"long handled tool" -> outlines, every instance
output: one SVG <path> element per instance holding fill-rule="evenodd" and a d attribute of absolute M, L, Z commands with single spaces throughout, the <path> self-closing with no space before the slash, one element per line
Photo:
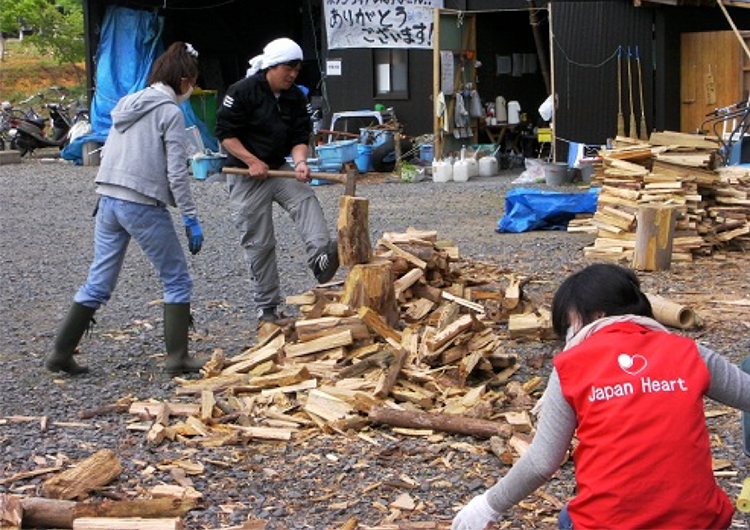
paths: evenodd
<path fill-rule="evenodd" d="M 340 183 L 345 185 L 345 195 L 355 196 L 356 190 L 356 170 L 350 169 L 345 173 L 313 173 L 312 177 L 317 179 Z M 295 172 L 286 170 L 268 170 L 268 177 L 296 178 Z M 250 176 L 247 168 L 231 167 L 225 167 L 221 169 L 223 173 L 239 175 Z"/>
<path fill-rule="evenodd" d="M 636 46 L 636 61 L 637 65 L 639 82 L 640 100 L 641 115 L 640 120 L 640 139 L 644 141 L 648 141 L 648 133 L 645 114 L 644 98 L 643 93 L 643 87 L 642 72 L 640 56 L 639 52 L 639 48 L 640 47 Z"/>
<path fill-rule="evenodd" d="M 625 132 L 624 117 L 622 109 L 622 81 L 621 68 L 622 46 L 618 46 L 617 73 L 618 102 L 617 129 L 617 136 L 624 137 L 626 133 Z"/>
<path fill-rule="evenodd" d="M 629 137 L 633 139 L 638 139 L 637 127 L 634 108 L 633 97 L 633 84 L 631 66 L 631 60 L 632 54 L 630 46 L 628 46 L 627 68 L 628 72 L 629 97 L 630 109 L 630 118 Z"/>

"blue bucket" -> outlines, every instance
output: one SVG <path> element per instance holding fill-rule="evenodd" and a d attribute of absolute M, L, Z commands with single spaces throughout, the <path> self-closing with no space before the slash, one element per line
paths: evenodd
<path fill-rule="evenodd" d="M 373 145 L 359 144 L 357 146 L 358 155 L 355 159 L 355 163 L 358 169 L 362 174 L 369 171 L 373 171 L 374 168 L 372 164 L 372 155 Z"/>
<path fill-rule="evenodd" d="M 424 162 L 428 163 L 432 163 L 433 159 L 433 144 L 423 144 L 419 146 L 419 158 Z"/>

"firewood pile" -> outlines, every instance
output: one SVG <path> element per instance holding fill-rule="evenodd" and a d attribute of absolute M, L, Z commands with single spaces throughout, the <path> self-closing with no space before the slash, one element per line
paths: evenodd
<path fill-rule="evenodd" d="M 674 206 L 677 210 L 672 261 L 691 261 L 696 256 L 707 256 L 730 243 L 744 247 L 750 240 L 750 171 L 738 166 L 716 168 L 719 143 L 716 137 L 668 132 L 653 132 L 648 143 L 618 137 L 613 148 L 600 151 L 602 163 L 596 170 L 593 180 L 601 188 L 596 211 L 588 226 L 595 226 L 597 237 L 593 245 L 585 249 L 585 256 L 595 259 L 632 260 L 636 237 L 636 214 L 639 206 L 646 204 Z"/>
<path fill-rule="evenodd" d="M 529 413 L 543 380 L 537 376 L 521 383 L 510 378 L 519 368 L 517 356 L 510 351 L 509 340 L 538 340 L 552 337 L 549 312 L 532 304 L 523 293 L 523 285 L 530 279 L 518 277 L 491 264 L 461 259 L 455 245 L 437 240 L 437 232 L 410 230 L 405 233 L 385 233 L 380 240 L 374 256 L 368 263 L 352 267 L 345 281 L 288 298 L 287 303 L 298 305 L 301 317 L 280 325 L 264 324 L 258 331 L 258 343 L 235 357 L 227 357 L 217 350 L 199 380 L 181 380 L 176 392 L 181 399 L 171 402 L 137 401 L 128 410 L 136 417 L 129 428 L 144 431 L 149 442 L 157 444 L 167 441 L 212 447 L 256 441 L 302 440 L 321 431 L 329 434 L 352 432 L 364 440 L 370 439 L 365 429 L 369 424 L 387 424 L 402 434 L 432 436 L 436 431 L 460 433 L 493 439 L 493 447 L 505 462 L 512 462 L 528 445 L 533 427 Z"/>

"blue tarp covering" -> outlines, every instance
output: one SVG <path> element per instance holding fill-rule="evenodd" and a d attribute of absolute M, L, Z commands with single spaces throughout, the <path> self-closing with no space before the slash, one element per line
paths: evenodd
<path fill-rule="evenodd" d="M 92 133 L 76 139 L 62 151 L 62 157 L 80 164 L 82 157 L 82 145 L 87 142 L 95 142 L 104 143 L 111 127 L 111 111 L 122 97 L 146 87 L 149 73 L 154 61 L 164 50 L 161 40 L 165 20 L 154 12 L 132 9 L 110 5 L 105 14 L 96 61 L 96 87 L 90 111 Z M 205 126 L 195 115 L 188 101 L 180 105 L 185 115 L 186 126 L 197 125 L 207 148 L 218 151 L 218 143 Z"/>
<path fill-rule="evenodd" d="M 534 230 L 565 230 L 569 221 L 579 213 L 594 213 L 596 209 L 599 188 L 593 188 L 584 193 L 566 193 L 526 188 L 518 188 L 509 191 L 506 195 L 505 204 L 505 214 L 498 223 L 496 231 L 501 233 L 506 232 L 516 233 Z"/>

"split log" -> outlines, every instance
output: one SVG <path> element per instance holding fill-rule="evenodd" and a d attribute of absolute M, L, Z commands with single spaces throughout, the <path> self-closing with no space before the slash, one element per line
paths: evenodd
<path fill-rule="evenodd" d="M 42 486 L 42 492 L 46 498 L 69 500 L 86 497 L 88 493 L 106 485 L 121 475 L 122 467 L 119 457 L 112 451 L 108 449 L 104 449 L 97 452 L 74 467 L 59 474 L 47 480 Z"/>
<path fill-rule="evenodd" d="M 340 265 L 351 266 L 368 262 L 372 255 L 372 249 L 369 230 L 369 200 L 361 197 L 342 196 L 340 202 L 340 210 L 338 220 L 338 252 Z"/>
<path fill-rule="evenodd" d="M 402 339 L 401 333 L 392 328 L 380 314 L 368 307 L 361 307 L 358 312 L 359 317 L 373 332 L 387 341 L 391 341 L 400 344 Z"/>
<path fill-rule="evenodd" d="M 399 321 L 399 312 L 396 299 L 392 272 L 390 263 L 383 262 L 356 265 L 352 267 L 346 279 L 341 302 L 348 305 L 355 310 L 364 307 L 368 307 L 383 317 L 389 325 L 393 326 Z"/>
<path fill-rule="evenodd" d="M 656 320 L 665 325 L 675 327 L 681 329 L 689 329 L 696 325 L 696 315 L 692 309 L 657 295 L 649 294 L 645 294 L 651 304 L 653 313 Z"/>
<path fill-rule="evenodd" d="M 446 414 L 399 410 L 387 407 L 373 407 L 369 414 L 369 418 L 372 422 L 400 427 L 416 429 L 427 429 L 444 432 L 469 435 L 484 438 L 489 438 L 500 434 L 503 424 L 496 422 L 462 415 Z"/>
<path fill-rule="evenodd" d="M 180 518 L 166 518 L 152 519 L 130 518 L 79 518 L 74 521 L 73 526 L 73 530 L 183 530 L 184 526 Z"/>
<path fill-rule="evenodd" d="M 375 390 L 374 395 L 380 398 L 385 398 L 391 393 L 401 371 L 408 356 L 408 351 L 401 349 L 394 352 L 394 358 L 388 368 L 384 373 L 382 378 L 378 383 Z"/>
<path fill-rule="evenodd" d="M 21 501 L 18 497 L 8 494 L 0 493 L 0 530 L 20 530 L 22 526 L 23 510 Z"/>
<path fill-rule="evenodd" d="M 21 501 L 23 509 L 23 522 L 26 527 L 59 528 L 73 528 L 73 520 L 84 517 L 180 517 L 197 507 L 197 501 L 193 499 L 173 499 L 169 498 L 155 499 L 142 499 L 119 501 L 105 501 L 89 503 L 41 498 L 26 498 Z"/>
<path fill-rule="evenodd" d="M 655 205 L 640 205 L 638 211 L 638 217 L 636 233 L 636 241 L 633 262 L 633 267 L 638 270 L 650 271 L 667 270 L 671 267 L 672 251 L 677 210 L 671 206 Z"/>

